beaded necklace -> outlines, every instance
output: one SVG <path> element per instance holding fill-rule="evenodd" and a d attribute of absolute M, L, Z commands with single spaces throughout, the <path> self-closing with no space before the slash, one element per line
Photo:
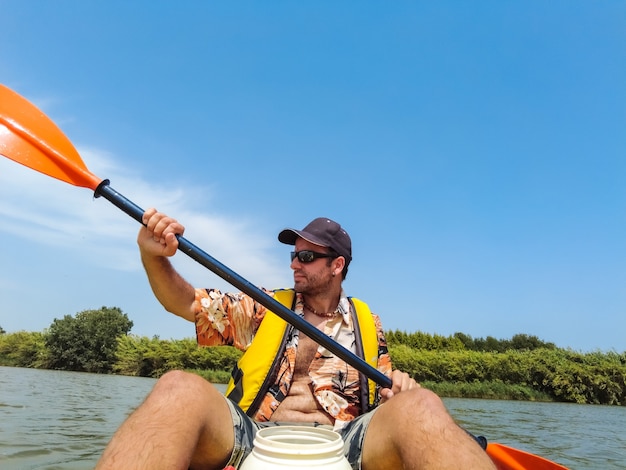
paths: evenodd
<path fill-rule="evenodd" d="M 303 305 L 305 309 L 309 310 L 312 313 L 320 317 L 326 318 L 330 318 L 334 317 L 336 313 L 335 311 L 329 312 L 318 312 L 313 308 L 303 301 Z"/>

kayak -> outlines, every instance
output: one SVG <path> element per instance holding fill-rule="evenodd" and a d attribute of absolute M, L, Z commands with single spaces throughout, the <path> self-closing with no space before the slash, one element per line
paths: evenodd
<path fill-rule="evenodd" d="M 498 470 L 569 470 L 568 468 L 557 463 L 546 459 L 542 457 L 500 444 L 496 443 L 488 443 L 486 451 Z M 222 470 L 235 470 L 234 466 L 227 466 Z"/>
<path fill-rule="evenodd" d="M 489 456 L 499 470 L 568 470 L 568 468 L 557 463 L 546 459 L 537 455 L 522 451 L 502 444 L 494 443 L 488 443 L 486 451 Z"/>

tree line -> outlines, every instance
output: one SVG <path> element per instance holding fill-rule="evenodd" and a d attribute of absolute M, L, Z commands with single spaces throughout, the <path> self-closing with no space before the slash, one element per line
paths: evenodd
<path fill-rule="evenodd" d="M 626 405 L 626 353 L 608 352 L 583 353 L 557 347 L 534 336 L 519 334 L 510 339 L 474 338 L 462 333 L 446 336 L 420 332 L 410 333 L 396 330 L 386 332 L 390 355 L 396 367 L 408 373 L 424 386 L 430 388 L 442 396 L 539 400 L 615 405 Z M 225 383 L 241 353 L 232 347 L 198 348 L 194 339 L 170 340 L 142 337 L 130 334 L 133 323 L 118 307 L 103 307 L 98 310 L 89 310 L 57 319 L 44 332 L 26 332 L 6 333 L 0 327 L 0 365 L 127 375 L 157 378 L 169 370 L 178 369 L 192 371 L 216 383 Z"/>
<path fill-rule="evenodd" d="M 473 338 L 469 335 L 459 332 L 457 332 L 450 336 L 446 336 L 421 332 L 409 333 L 402 331 L 396 330 L 394 331 L 387 331 L 385 335 L 389 345 L 405 345 L 415 349 L 432 350 L 444 350 L 449 351 L 460 350 L 464 350 L 484 352 L 503 352 L 511 350 L 517 350 L 556 349 L 556 345 L 550 342 L 546 342 L 533 335 L 521 334 L 516 334 L 510 339 L 497 339 L 491 336 L 484 338 Z"/>

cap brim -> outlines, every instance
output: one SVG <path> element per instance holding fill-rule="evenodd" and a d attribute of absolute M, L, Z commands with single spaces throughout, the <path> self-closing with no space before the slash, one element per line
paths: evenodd
<path fill-rule="evenodd" d="M 299 231 L 294 229 L 285 229 L 279 233 L 278 238 L 279 241 L 285 244 L 294 245 L 298 237 L 302 238 L 307 241 L 316 245 L 323 247 L 329 247 L 318 238 L 309 233 L 303 231 Z"/>
<path fill-rule="evenodd" d="M 291 229 L 285 229 L 279 233 L 278 238 L 279 241 L 285 244 L 291 245 L 295 245 L 295 242 L 298 236 L 298 235 L 295 230 Z"/>

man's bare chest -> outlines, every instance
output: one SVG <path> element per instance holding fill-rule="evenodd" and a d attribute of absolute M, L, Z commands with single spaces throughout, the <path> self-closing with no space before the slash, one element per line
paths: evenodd
<path fill-rule="evenodd" d="M 294 369 L 294 378 L 302 377 L 304 375 L 308 376 L 310 364 L 314 358 L 318 348 L 318 344 L 308 337 L 302 334 L 301 333 L 298 341 L 298 345 L 296 353 L 296 357 Z"/>

